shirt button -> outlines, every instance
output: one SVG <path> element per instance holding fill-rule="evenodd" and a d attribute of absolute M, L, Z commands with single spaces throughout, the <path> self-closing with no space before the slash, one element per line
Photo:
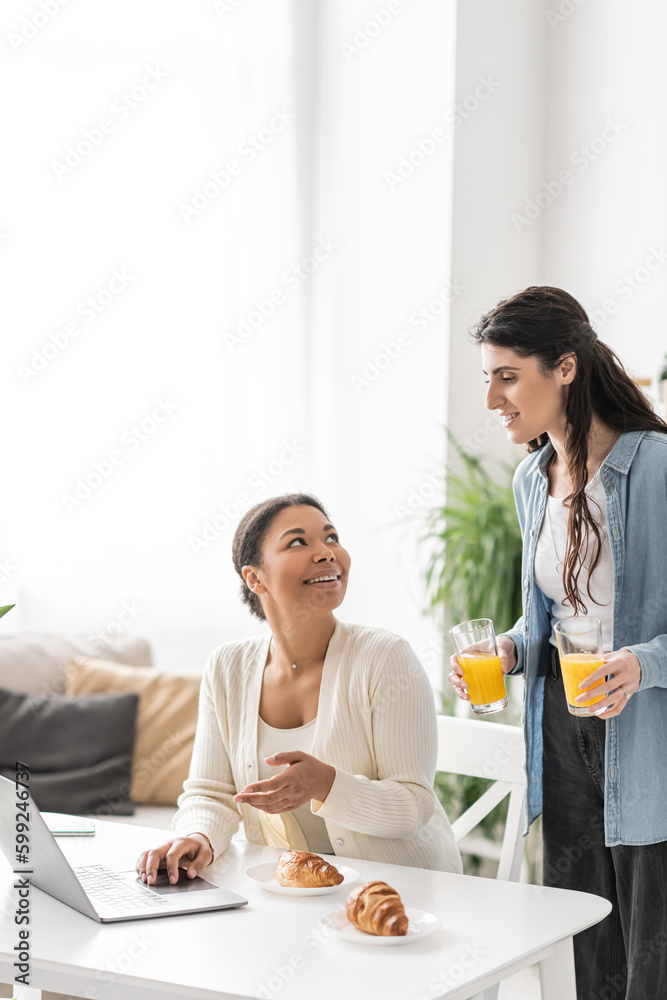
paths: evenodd
<path fill-rule="evenodd" d="M 335 842 L 336 846 L 342 847 L 343 845 L 344 847 L 344 841 L 341 839 L 337 839 Z"/>
<path fill-rule="evenodd" d="M 524 586 L 527 588 L 529 585 L 529 579 L 527 576 L 524 580 Z"/>
<path fill-rule="evenodd" d="M 610 770 L 610 778 L 613 780 L 615 776 L 615 769 L 612 767 Z"/>
<path fill-rule="evenodd" d="M 252 763 L 248 762 L 247 765 L 247 767 L 250 771 L 252 768 Z"/>

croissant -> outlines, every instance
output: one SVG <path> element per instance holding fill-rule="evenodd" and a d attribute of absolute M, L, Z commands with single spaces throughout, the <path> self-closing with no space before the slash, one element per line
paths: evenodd
<path fill-rule="evenodd" d="M 399 894 L 384 881 L 371 881 L 353 890 L 346 900 L 346 912 L 348 920 L 357 928 L 367 933 L 382 936 L 406 936 L 408 929 L 408 918 Z"/>
<path fill-rule="evenodd" d="M 343 882 L 344 876 L 332 865 L 327 862 L 319 855 L 304 851 L 287 851 L 280 854 L 276 875 L 276 879 L 280 885 L 288 887 L 303 887 L 312 888 L 338 885 Z"/>

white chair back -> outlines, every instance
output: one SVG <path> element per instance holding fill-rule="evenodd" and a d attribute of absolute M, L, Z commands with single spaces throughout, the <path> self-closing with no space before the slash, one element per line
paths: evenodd
<path fill-rule="evenodd" d="M 491 779 L 495 782 L 451 825 L 458 844 L 506 795 L 510 796 L 506 822 L 497 875 L 498 879 L 519 881 L 523 852 L 523 835 L 526 782 L 524 767 L 525 747 L 522 727 L 439 715 L 437 719 L 438 727 L 438 751 L 436 769 L 445 772 Z M 470 1000 L 497 1000 L 499 988 L 496 984 Z"/>
<path fill-rule="evenodd" d="M 495 783 L 452 824 L 457 843 L 465 836 L 506 796 L 510 798 L 497 878 L 513 881 L 519 881 L 523 851 L 523 833 L 526 784 L 524 767 L 525 755 L 524 739 L 521 727 L 470 719 L 463 719 L 439 715 L 438 720 L 438 743 L 437 770 L 458 774 L 492 779 Z"/>

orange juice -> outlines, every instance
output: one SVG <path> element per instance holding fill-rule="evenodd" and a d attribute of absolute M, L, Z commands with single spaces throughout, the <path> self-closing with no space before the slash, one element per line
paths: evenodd
<path fill-rule="evenodd" d="M 467 684 L 469 697 L 472 705 L 486 705 L 498 702 L 506 698 L 506 691 L 499 656 L 491 654 L 466 654 L 458 654 L 457 658 Z"/>
<path fill-rule="evenodd" d="M 560 661 L 568 707 L 577 710 L 571 714 L 588 714 L 587 707 L 605 698 L 604 694 L 575 704 L 575 699 L 584 692 L 578 685 L 595 670 L 604 664 L 603 658 L 595 654 L 587 653 L 571 653 L 560 657 Z M 594 688 L 603 683 L 604 677 L 595 683 Z"/>

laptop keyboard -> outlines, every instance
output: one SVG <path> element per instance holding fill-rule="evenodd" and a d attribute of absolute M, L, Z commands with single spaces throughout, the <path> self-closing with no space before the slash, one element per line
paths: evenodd
<path fill-rule="evenodd" d="M 91 866 L 75 868 L 74 872 L 87 895 L 92 899 L 119 913 L 126 913 L 136 909 L 144 909 L 148 906 L 158 907 L 169 906 L 168 900 L 140 884 L 130 885 L 110 869 L 103 866 Z"/>

